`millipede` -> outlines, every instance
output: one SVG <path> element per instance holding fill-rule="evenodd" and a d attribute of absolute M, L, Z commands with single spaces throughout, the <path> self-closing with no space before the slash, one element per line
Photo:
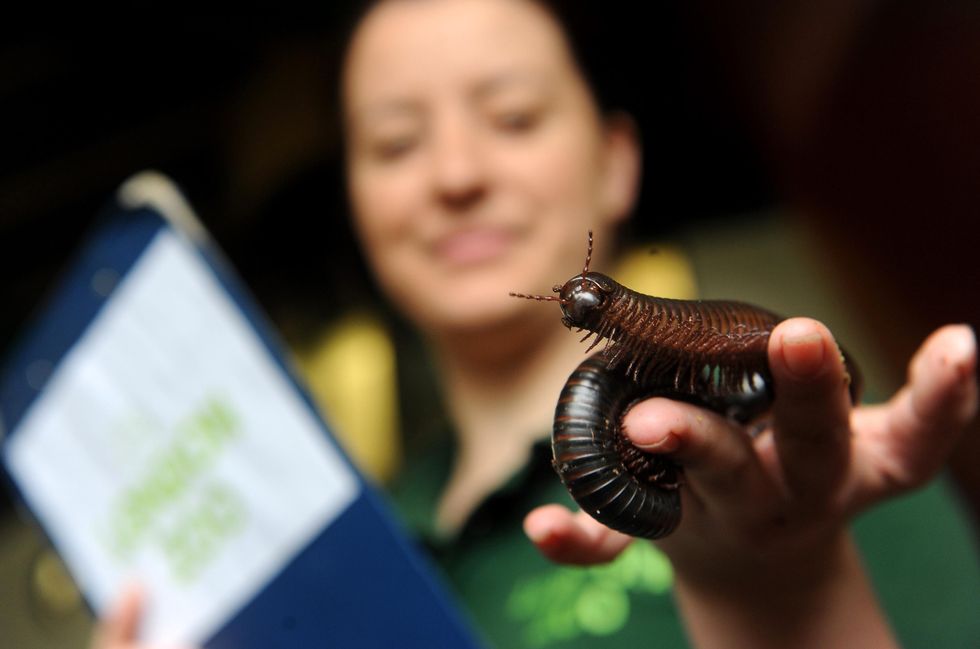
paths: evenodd
<path fill-rule="evenodd" d="M 684 401 L 712 410 L 744 426 L 763 417 L 775 398 L 767 353 L 770 334 L 783 317 L 751 304 L 725 300 L 681 300 L 644 295 L 621 285 L 605 274 L 590 271 L 593 237 L 590 230 L 584 271 L 552 289 L 556 295 L 509 294 L 514 297 L 559 303 L 565 327 L 587 332 L 581 342 L 592 338 L 587 354 L 604 340 L 606 345 L 588 357 L 572 372 L 558 397 L 552 435 L 552 463 L 563 484 L 581 508 L 604 525 L 629 535 L 654 539 L 670 534 L 681 521 L 682 468 L 667 455 L 646 453 L 632 444 L 622 430 L 622 418 L 636 402 L 658 396 Z M 860 377 L 850 357 L 842 351 L 852 400 L 856 402 L 860 392 Z"/>

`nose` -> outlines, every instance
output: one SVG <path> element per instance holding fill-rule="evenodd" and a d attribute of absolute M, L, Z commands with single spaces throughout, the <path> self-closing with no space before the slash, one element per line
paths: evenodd
<path fill-rule="evenodd" d="M 471 207 L 482 199 L 487 189 L 487 161 L 477 133 L 462 120 L 447 120 L 434 139 L 432 154 L 432 187 L 437 200 L 454 211 L 461 211 Z"/>

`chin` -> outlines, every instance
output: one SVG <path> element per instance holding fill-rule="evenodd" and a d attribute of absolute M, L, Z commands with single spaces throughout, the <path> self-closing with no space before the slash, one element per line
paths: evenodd
<path fill-rule="evenodd" d="M 489 328 L 512 325 L 549 309 L 543 304 L 509 297 L 509 292 L 548 292 L 557 279 L 548 282 L 528 280 L 536 275 L 534 266 L 512 263 L 508 264 L 488 264 L 463 271 L 444 272 L 420 271 L 394 275 L 388 293 L 401 307 L 402 311 L 424 332 L 484 330 Z M 555 307 L 551 304 L 556 319 L 561 318 Z M 406 281 L 410 276 L 414 281 Z"/>
<path fill-rule="evenodd" d="M 499 325 L 502 322 L 514 318 L 513 309 L 499 304 L 489 304 L 485 301 L 475 300 L 462 300 L 457 303 L 441 305 L 433 310 L 436 327 L 440 325 L 446 328 L 461 330 L 471 329 L 478 330 Z"/>
<path fill-rule="evenodd" d="M 425 332 L 437 335 L 444 334 L 460 335 L 465 334 L 477 334 L 500 330 L 522 325 L 526 315 L 525 305 L 503 293 L 502 297 L 496 292 L 492 295 L 471 292 L 465 295 L 454 295 L 450 300 L 440 300 L 417 306 L 414 319 L 417 325 Z"/>

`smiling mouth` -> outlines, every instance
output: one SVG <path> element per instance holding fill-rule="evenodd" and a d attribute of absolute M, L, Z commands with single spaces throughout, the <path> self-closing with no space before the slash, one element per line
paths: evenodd
<path fill-rule="evenodd" d="M 442 261 L 452 266 L 459 267 L 473 266 L 491 262 L 505 254 L 509 249 L 513 241 L 512 233 L 499 229 L 473 229 L 458 231 L 442 237 L 436 242 L 433 248 L 436 256 Z"/>

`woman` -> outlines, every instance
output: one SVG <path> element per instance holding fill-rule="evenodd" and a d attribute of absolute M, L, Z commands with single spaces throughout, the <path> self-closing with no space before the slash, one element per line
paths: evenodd
<path fill-rule="evenodd" d="M 547 436 L 558 391 L 584 350 L 562 325 L 554 307 L 508 297 L 508 290 L 542 291 L 580 271 L 587 229 L 595 232 L 592 268 L 609 268 L 616 232 L 635 203 L 640 155 L 630 119 L 602 112 L 552 11 L 532 0 L 385 0 L 373 4 L 358 24 L 345 59 L 343 85 L 349 189 L 356 229 L 376 278 L 392 302 L 421 332 L 433 354 L 453 432 L 422 452 L 395 493 L 412 523 L 424 530 L 438 560 L 486 633 L 498 646 L 615 646 L 655 637 L 676 645 L 680 634 L 634 586 L 608 589 L 613 573 L 555 572 L 517 535 L 524 511 L 564 497 L 540 450 Z M 894 643 L 844 526 L 857 510 L 933 477 L 962 426 L 976 409 L 975 344 L 970 330 L 944 328 L 927 341 L 912 367 L 911 383 L 884 407 L 849 409 L 839 355 L 829 331 L 814 321 L 797 319 L 779 325 L 768 350 L 778 393 L 771 432 L 752 439 L 725 419 L 673 402 L 652 399 L 633 408 L 624 425 L 640 447 L 672 454 L 686 466 L 685 519 L 675 534 L 656 544 L 671 558 L 680 608 L 691 638 L 699 646 L 888 646 Z M 557 505 L 536 508 L 525 522 L 527 534 L 547 556 L 568 563 L 602 563 L 622 553 L 629 540 Z M 542 602 L 563 597 L 548 625 L 530 620 Z M 112 620 L 133 620 L 135 597 Z"/>

